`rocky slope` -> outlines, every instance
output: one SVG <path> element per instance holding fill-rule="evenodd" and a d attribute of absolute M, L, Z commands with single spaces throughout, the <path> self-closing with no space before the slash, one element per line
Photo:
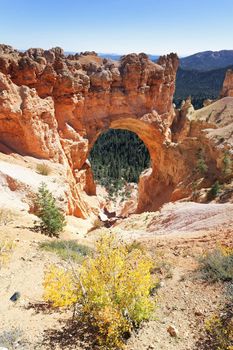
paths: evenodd
<path fill-rule="evenodd" d="M 143 213 L 124 220 L 113 228 L 111 232 L 121 233 L 124 240 L 131 241 L 136 238 L 142 242 L 150 252 L 155 262 L 160 281 L 160 287 L 157 292 L 157 305 L 154 319 L 144 323 L 132 336 L 127 343 L 126 350 L 177 350 L 192 350 L 197 349 L 196 344 L 204 327 L 204 320 L 213 315 L 224 301 L 225 294 L 221 283 L 210 284 L 205 281 L 196 278 L 196 270 L 198 266 L 198 260 L 203 253 L 221 243 L 232 246 L 232 205 L 226 205 L 186 203 L 177 203 L 164 206 L 160 213 Z M 43 301 L 43 284 L 44 272 L 52 263 L 61 266 L 70 266 L 70 262 L 65 262 L 53 252 L 44 251 L 39 247 L 42 242 L 51 243 L 52 239 L 30 229 L 33 224 L 34 215 L 21 215 L 13 217 L 12 222 L 1 226 L 1 239 L 13 240 L 15 245 L 8 264 L 0 267 L 1 288 L 0 293 L 0 344 L 10 349 L 38 350 L 53 349 L 59 350 L 68 349 L 85 350 L 92 349 L 99 349 L 93 341 L 93 336 L 83 325 L 68 321 L 72 318 L 72 310 L 54 309 Z M 73 234 L 69 229 L 62 233 L 61 239 L 74 239 L 79 243 L 91 245 L 98 235 L 98 231 L 93 231 L 86 236 L 77 223 Z M 21 293 L 18 301 L 14 303 L 9 299 L 17 291 Z M 178 337 L 171 337 L 167 330 L 171 326 L 175 328 Z M 73 218 L 76 222 L 82 220 Z"/>
<path fill-rule="evenodd" d="M 172 103 L 178 59 L 175 54 L 161 57 L 156 64 L 150 61 L 145 54 L 132 54 L 123 56 L 119 63 L 98 57 L 94 52 L 65 56 L 62 49 L 56 48 L 50 50 L 30 49 L 23 53 L 15 50 L 11 46 L 0 45 L 0 151 L 22 160 L 28 155 L 35 159 L 44 159 L 55 164 L 61 164 L 68 186 L 65 192 L 65 208 L 67 213 L 86 218 L 92 213 L 98 213 L 98 205 L 95 198 L 96 190 L 88 158 L 89 152 L 98 136 L 109 128 L 127 129 L 136 133 L 143 141 L 149 150 L 151 158 L 151 168 L 141 176 L 139 183 L 139 195 L 137 212 L 158 209 L 163 203 L 183 198 L 190 194 L 193 180 L 193 170 L 196 166 L 198 148 L 204 148 L 206 162 L 210 170 L 205 185 L 210 185 L 221 172 L 222 161 L 225 150 L 231 147 L 227 137 L 221 145 L 216 142 L 216 138 L 205 132 L 204 129 L 215 130 L 219 125 L 218 118 L 213 116 L 204 118 L 192 113 L 191 120 L 184 110 L 175 112 Z M 17 172 L 11 176 L 17 184 Z M 21 190 L 17 185 L 13 188 L 15 193 Z M 230 97 L 225 103 L 230 106 Z M 231 121 L 228 117 L 227 125 L 231 125 Z M 27 194 L 22 200 L 27 201 Z M 220 110 L 216 109 L 217 116 Z"/>

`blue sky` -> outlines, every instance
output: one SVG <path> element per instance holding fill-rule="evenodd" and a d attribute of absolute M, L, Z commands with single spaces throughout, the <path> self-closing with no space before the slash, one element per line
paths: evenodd
<path fill-rule="evenodd" d="M 163 54 L 176 51 L 179 55 L 186 55 L 201 51 L 210 50 L 233 49 L 233 0 L 81 0 L 0 0 L 0 43 L 9 44 L 19 49 L 25 49 L 31 47 L 37 47 L 50 48 L 56 46 L 61 46 L 67 51 L 75 51 L 94 50 L 98 52 L 120 53 L 135 52 L 145 52 L 153 54 Z"/>

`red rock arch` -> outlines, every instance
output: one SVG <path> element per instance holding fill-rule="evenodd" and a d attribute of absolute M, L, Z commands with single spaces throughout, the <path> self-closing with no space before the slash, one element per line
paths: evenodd
<path fill-rule="evenodd" d="M 2 45 L 0 51 L 0 89 L 5 91 L 6 95 L 0 97 L 0 102 L 4 107 L 0 112 L 0 117 L 8 114 L 12 122 L 23 130 L 20 141 L 20 149 L 26 154 L 61 162 L 66 166 L 71 192 L 69 196 L 69 213 L 83 217 L 87 217 L 92 210 L 86 196 L 95 194 L 91 171 L 87 161 L 88 154 L 95 140 L 101 132 L 110 128 L 126 129 L 135 132 L 143 141 L 150 152 L 152 163 L 152 170 L 139 181 L 139 198 L 138 211 L 153 210 L 169 199 L 179 178 L 176 173 L 175 166 L 171 166 L 171 161 L 175 154 L 171 146 L 170 127 L 174 118 L 174 111 L 172 103 L 178 59 L 175 54 L 161 57 L 157 63 L 151 62 L 145 54 L 132 54 L 124 56 L 117 62 L 100 58 L 94 52 L 66 57 L 60 47 L 51 50 L 33 49 L 21 53 L 8 46 Z M 6 126 L 0 119 L 0 131 L 7 135 Z M 7 147 L 12 147 L 12 140 L 5 136 L 4 142 Z M 27 140 L 24 136 L 27 129 Z M 18 149 L 15 143 L 14 148 Z"/>

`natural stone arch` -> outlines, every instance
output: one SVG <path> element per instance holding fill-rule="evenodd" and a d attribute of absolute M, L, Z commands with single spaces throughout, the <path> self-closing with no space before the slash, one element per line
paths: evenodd
<path fill-rule="evenodd" d="M 93 146 L 98 137 L 104 132 L 110 129 L 119 129 L 131 131 L 135 133 L 144 143 L 148 149 L 152 159 L 153 155 L 153 151 L 154 147 L 161 145 L 164 141 L 164 137 L 159 130 L 157 126 L 152 124 L 153 122 L 149 122 L 145 120 L 141 120 L 132 115 L 116 115 L 112 121 L 111 118 L 107 118 L 108 122 L 108 126 L 106 126 L 102 129 L 97 130 L 95 135 L 89 138 L 89 151 Z"/>
<path fill-rule="evenodd" d="M 7 114 L 7 123 L 0 123 L 0 132 L 5 135 L 4 142 L 6 147 L 12 148 L 12 140 L 7 137 L 7 127 L 13 124 L 20 127 L 22 134 L 20 148 L 26 154 L 62 163 L 67 170 L 67 178 L 71 191 L 67 193 L 68 201 L 68 213 L 85 218 L 93 211 L 97 212 L 98 208 L 93 208 L 89 200 L 96 193 L 91 169 L 87 161 L 89 151 L 98 135 L 109 128 L 127 129 L 136 133 L 146 145 L 150 153 L 152 162 L 152 170 L 140 179 L 138 211 L 157 209 L 163 203 L 171 198 L 173 190 L 184 173 L 181 161 L 179 161 L 179 172 L 173 159 L 178 158 L 179 150 L 172 145 L 170 128 L 175 116 L 172 100 L 175 87 L 175 79 L 178 66 L 178 57 L 174 54 L 161 57 L 157 63 L 151 62 L 145 54 L 131 54 L 124 56 L 117 62 L 100 58 L 93 52 L 65 57 L 61 48 L 55 48 L 48 51 L 40 49 L 31 49 L 23 53 L 17 51 L 10 47 L 2 45 L 0 49 L 0 89 L 6 92 L 0 97 L 3 101 L 3 109 L 0 116 L 4 121 Z M 23 136 L 25 130 L 31 130 L 27 140 Z M 33 108 L 36 100 L 38 107 L 36 112 Z M 43 105 L 44 111 L 39 107 Z M 42 112 L 40 116 L 37 111 Z M 14 149 L 19 145 L 15 144 Z"/>
<path fill-rule="evenodd" d="M 167 152 L 164 143 L 166 138 L 162 131 L 158 126 L 157 115 L 147 115 L 139 119 L 132 115 L 115 115 L 113 121 L 109 116 L 104 124 L 105 125 L 103 129 L 99 129 L 94 136 L 90 137 L 89 146 L 89 153 L 95 142 L 100 135 L 110 129 L 118 129 L 127 130 L 135 133 L 143 142 L 147 148 L 150 155 L 151 163 L 151 168 L 141 175 L 139 181 L 139 194 L 137 210 L 138 213 L 145 211 L 157 210 L 161 205 L 169 200 L 176 184 L 172 180 L 172 176 L 169 176 L 167 165 L 166 165 L 170 156 L 169 152 Z"/>

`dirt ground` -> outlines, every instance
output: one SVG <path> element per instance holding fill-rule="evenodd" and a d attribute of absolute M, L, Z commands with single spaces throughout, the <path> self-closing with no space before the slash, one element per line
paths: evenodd
<path fill-rule="evenodd" d="M 176 235 L 154 236 L 149 239 L 147 235 L 142 236 L 142 240 L 150 251 L 158 265 L 160 280 L 160 286 L 157 297 L 157 306 L 154 319 L 142 325 L 138 332 L 132 335 L 127 344 L 126 350 L 171 350 L 176 349 L 183 350 L 196 349 L 196 343 L 200 335 L 204 320 L 220 307 L 224 300 L 224 293 L 221 284 L 209 284 L 196 277 L 197 259 L 206 249 L 210 249 L 219 243 L 233 244 L 232 237 L 233 225 L 229 222 L 226 226 L 206 231 L 201 230 L 192 235 L 185 236 L 184 231 L 181 236 Z M 53 310 L 43 303 L 43 275 L 46 267 L 53 263 L 63 264 L 61 260 L 53 253 L 42 251 L 39 247 L 39 243 L 50 239 L 30 229 L 29 222 L 25 223 L 17 223 L 1 226 L 1 238 L 7 237 L 15 242 L 15 247 L 9 263 L 0 269 L 0 339 L 3 335 L 8 338 L 4 345 L 9 349 L 69 349 L 86 350 L 95 349 L 91 333 L 80 324 L 67 322 L 71 317 L 71 312 Z M 75 239 L 82 243 L 92 244 L 96 233 L 87 234 L 84 229 L 80 228 L 79 233 L 71 232 L 65 232 L 62 238 Z M 20 299 L 14 303 L 8 299 L 16 292 L 20 292 Z M 174 327 L 177 333 L 177 337 L 171 337 L 167 330 L 170 326 Z"/>

